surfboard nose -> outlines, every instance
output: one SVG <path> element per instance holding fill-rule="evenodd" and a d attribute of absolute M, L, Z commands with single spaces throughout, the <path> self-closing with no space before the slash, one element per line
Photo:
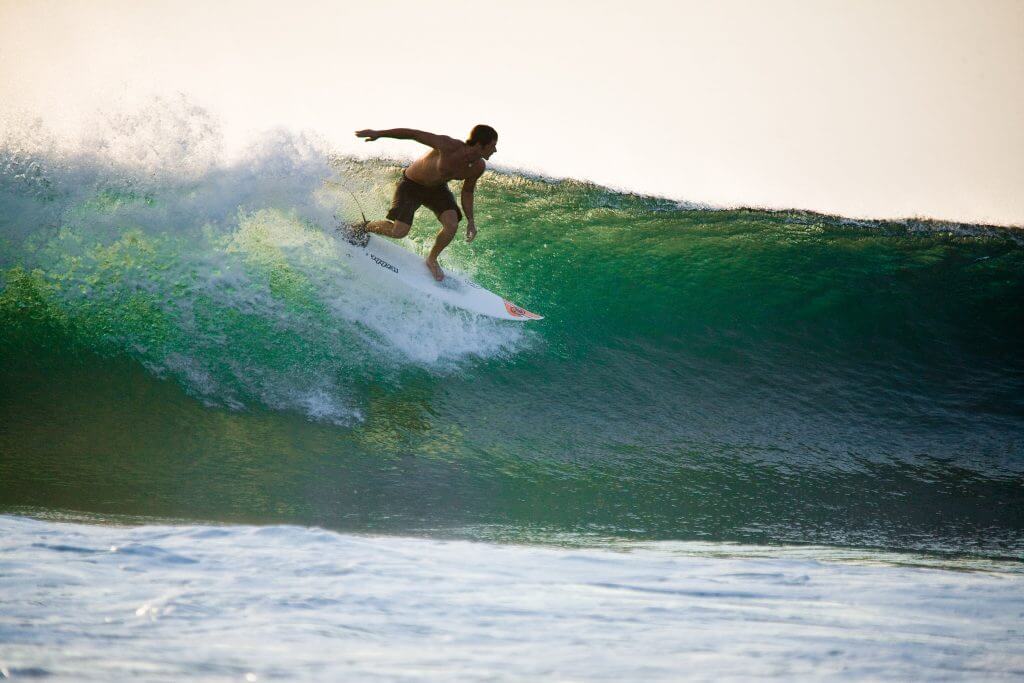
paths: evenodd
<path fill-rule="evenodd" d="M 522 318 L 532 320 L 540 320 L 544 318 L 542 316 L 531 312 L 507 300 L 503 300 L 504 304 L 507 311 L 510 315 L 516 318 Z"/>

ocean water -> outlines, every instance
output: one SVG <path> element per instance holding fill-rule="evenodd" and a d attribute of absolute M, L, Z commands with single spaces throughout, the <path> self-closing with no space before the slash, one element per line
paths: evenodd
<path fill-rule="evenodd" d="M 566 547 L 595 545 L 612 578 L 577 576 L 571 581 L 616 583 L 617 562 L 654 584 L 674 545 L 778 548 L 781 575 L 806 574 L 803 561 L 835 582 L 821 599 L 846 599 L 838 585 L 849 573 L 880 571 L 898 587 L 920 578 L 892 556 L 935 558 L 929 569 L 968 596 L 990 584 L 1006 588 L 987 613 L 948 613 L 959 639 L 960 625 L 1009 618 L 1024 553 L 1024 239 L 1018 229 L 913 220 L 866 221 L 795 211 L 716 209 L 496 168 L 477 185 L 478 238 L 471 246 L 459 236 L 441 263 L 547 317 L 529 325 L 473 317 L 407 291 L 384 290 L 347 269 L 333 227 L 364 212 L 381 216 L 401 167 L 389 159 L 368 161 L 333 155 L 315 136 L 275 130 L 228 160 L 220 151 L 219 127 L 202 110 L 168 100 L 131 114 L 101 116 L 81 141 L 59 140 L 37 124 L 7 122 L 0 147 L 0 512 L 12 539 L 0 561 L 40 574 L 56 561 L 76 586 L 108 587 L 118 558 L 36 548 L 24 539 L 39 534 L 196 540 L 211 555 L 190 570 L 226 582 L 217 564 L 237 565 L 236 579 L 256 570 L 223 545 L 256 539 L 270 544 L 257 553 L 292 553 L 294 545 L 330 538 L 330 552 L 388 554 L 394 547 L 423 560 L 441 552 L 445 571 L 475 553 L 556 568 Z M 25 621 L 56 622 L 58 580 L 34 617 L 19 599 L 3 602 L 6 632 L 21 638 Z M 241 613 L 161 627 L 161 638 L 137 639 L 136 667 L 179 627 L 227 633 Z M 0 658 L 17 653 L 19 666 L 66 672 L 65 663 L 39 654 L 66 632 L 42 629 L 38 649 L 0 645 Z M 758 573 L 736 569 L 748 556 L 672 568 L 688 592 L 689 572 Z M 449 590 L 502 594 L 498 560 L 481 583 L 455 573 Z M 600 677 L 582 659 L 508 676 Z M 55 514 L 109 525 L 175 523 L 173 530 L 74 527 L 51 521 Z M 425 252 L 437 226 L 420 211 L 406 246 Z M 841 551 L 887 563 L 885 570 L 829 563 Z M 803 669 L 762 669 L 782 675 L 831 672 L 822 657 Z M 1019 672 L 1019 651 L 984 673 Z M 83 661 L 103 672 L 102 650 L 83 647 Z M 957 655 L 952 670 L 965 674 L 981 654 Z M 234 540 L 207 548 L 207 524 Z M 782 551 L 792 545 L 823 549 L 801 560 Z M 763 671 L 737 654 L 736 677 Z M 984 564 L 980 574 L 956 572 L 957 562 Z M 623 555 L 606 544 L 652 544 Z M 558 620 L 528 622 L 541 638 Z M 311 608 L 335 627 L 329 604 Z"/>
<path fill-rule="evenodd" d="M 1024 577 L 1018 562 L 971 563 L 903 557 L 900 564 L 867 554 L 840 553 L 824 548 L 762 548 L 714 544 L 659 542 L 599 548 L 512 545 L 390 537 L 362 537 L 309 528 L 181 525 L 118 527 L 0 517 L 0 652 L 6 677 L 80 681 L 441 680 L 498 681 L 746 680 L 771 676 L 788 679 L 1011 680 L 1024 675 Z"/>

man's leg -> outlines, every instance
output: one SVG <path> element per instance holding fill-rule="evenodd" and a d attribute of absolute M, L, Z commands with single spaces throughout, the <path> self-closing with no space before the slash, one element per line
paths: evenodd
<path fill-rule="evenodd" d="M 439 217 L 442 227 L 437 236 L 433 247 L 426 260 L 426 264 L 437 281 L 442 281 L 444 278 L 444 273 L 437 263 L 437 259 L 439 255 L 443 250 L 453 239 L 458 229 L 458 214 L 456 210 L 452 209 L 447 209 Z"/>
<path fill-rule="evenodd" d="M 416 210 L 421 206 L 422 201 L 418 195 L 418 186 L 403 175 L 402 179 L 396 184 L 391 207 L 388 212 L 385 219 L 369 222 L 362 226 L 362 230 L 393 238 L 403 238 L 409 233 Z"/>
<path fill-rule="evenodd" d="M 410 230 L 410 225 L 401 221 L 378 220 L 367 223 L 364 227 L 366 231 L 394 238 L 402 238 L 406 236 Z"/>

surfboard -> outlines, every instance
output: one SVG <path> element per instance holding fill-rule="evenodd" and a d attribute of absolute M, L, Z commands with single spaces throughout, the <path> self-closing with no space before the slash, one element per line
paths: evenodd
<path fill-rule="evenodd" d="M 484 316 L 515 321 L 542 320 L 543 316 L 531 312 L 477 284 L 464 275 L 445 268 L 446 278 L 441 282 L 435 280 L 426 266 L 423 257 L 386 238 L 371 234 L 365 247 L 349 243 L 343 237 L 339 238 L 342 252 L 356 265 L 383 276 L 386 281 L 391 281 L 435 298 L 451 306 Z"/>

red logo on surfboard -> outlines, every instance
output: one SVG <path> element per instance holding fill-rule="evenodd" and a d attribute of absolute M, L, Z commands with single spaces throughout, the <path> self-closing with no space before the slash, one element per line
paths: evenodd
<path fill-rule="evenodd" d="M 503 300 L 506 309 L 510 315 L 516 318 L 524 318 L 534 320 L 542 319 L 542 316 L 531 312 L 518 306 L 507 300 Z"/>

